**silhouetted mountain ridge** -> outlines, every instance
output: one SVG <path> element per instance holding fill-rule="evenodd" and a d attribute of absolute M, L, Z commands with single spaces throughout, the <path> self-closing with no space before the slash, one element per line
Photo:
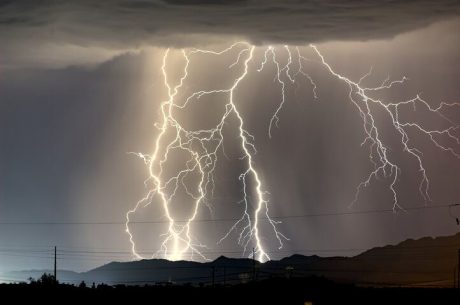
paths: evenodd
<path fill-rule="evenodd" d="M 212 262 L 170 261 L 163 259 L 149 259 L 127 262 L 112 262 L 101 266 L 87 272 L 79 273 L 68 271 L 58 271 L 59 280 L 76 283 L 83 280 L 88 283 L 129 284 L 150 284 L 185 283 L 198 284 L 223 283 L 227 284 L 251 281 L 254 277 L 260 279 L 276 277 L 301 277 L 314 275 L 321 276 L 340 282 L 355 283 L 366 285 L 390 285 L 413 286 L 421 285 L 452 286 L 460 244 L 460 233 L 452 236 L 436 237 L 426 237 L 415 240 L 409 239 L 394 245 L 373 248 L 353 257 L 321 257 L 316 255 L 306 256 L 299 254 L 295 254 L 280 260 L 274 260 L 263 263 L 256 262 L 248 258 L 229 258 L 222 255 Z M 10 273 L 10 276 L 26 278 L 31 276 L 37 278 L 43 271 L 34 270 Z"/>

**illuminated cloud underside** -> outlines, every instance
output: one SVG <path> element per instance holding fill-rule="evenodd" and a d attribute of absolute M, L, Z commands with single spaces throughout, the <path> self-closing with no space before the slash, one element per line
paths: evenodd
<path fill-rule="evenodd" d="M 255 45 L 280 44 L 299 45 L 337 40 L 361 41 L 388 38 L 441 21 L 457 17 L 460 13 L 460 2 L 455 0 L 379 1 L 364 0 L 346 1 L 329 0 L 315 1 L 285 0 L 240 0 L 236 1 L 168 0 L 100 0 L 96 2 L 85 0 L 51 1 L 19 1 L 0 1 L 0 35 L 2 39 L 0 46 L 0 66 L 14 67 L 28 65 L 50 66 L 83 65 L 93 63 L 98 57 L 102 62 L 112 55 L 131 50 L 138 50 L 144 46 L 173 47 L 177 48 L 206 45 L 238 39 L 246 40 Z M 79 49 L 76 58 L 74 49 Z"/>

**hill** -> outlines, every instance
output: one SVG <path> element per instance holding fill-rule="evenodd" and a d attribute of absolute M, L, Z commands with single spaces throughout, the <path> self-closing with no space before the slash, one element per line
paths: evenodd
<path fill-rule="evenodd" d="M 83 281 L 89 283 L 126 284 L 130 285 L 159 284 L 165 285 L 190 283 L 191 284 L 231 284 L 251 281 L 255 277 L 259 280 L 278 277 L 295 278 L 310 276 L 321 276 L 341 283 L 353 283 L 365 286 L 421 286 L 452 287 L 454 279 L 460 245 L 460 233 L 452 236 L 432 238 L 427 237 L 416 240 L 406 240 L 396 245 L 374 248 L 354 257 L 326 257 L 295 255 L 276 261 L 261 263 L 248 259 L 227 258 L 222 256 L 211 262 L 202 263 L 187 261 L 171 261 L 160 259 L 153 259 L 128 262 L 112 262 L 87 272 L 78 273 L 70 271 L 58 271 L 58 279 L 63 282 L 76 283 Z M 46 270 L 9 272 L 2 277 L 25 280 L 30 277 L 37 278 Z"/>

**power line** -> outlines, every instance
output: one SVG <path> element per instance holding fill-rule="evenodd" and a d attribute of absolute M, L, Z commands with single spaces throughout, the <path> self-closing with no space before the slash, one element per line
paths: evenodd
<path fill-rule="evenodd" d="M 429 261 L 438 260 L 438 257 L 424 251 L 428 248 L 437 248 L 456 249 L 458 244 L 455 245 L 428 246 L 414 247 L 390 248 L 383 248 L 384 252 L 374 253 L 369 253 L 366 257 L 367 259 L 378 260 L 387 260 L 395 254 L 401 254 L 410 255 L 413 261 Z M 132 257 L 130 252 L 105 252 L 91 251 L 77 252 L 58 253 L 57 259 L 60 261 L 108 261 L 131 262 L 133 257 Z M 52 259 L 53 257 L 50 250 L 49 256 L 42 256 L 39 254 L 36 255 L 25 252 L 14 253 L 10 252 L 4 253 L 0 252 L 0 256 L 6 256 L 18 258 L 33 258 Z M 305 255 L 309 255 L 305 252 L 321 252 L 321 249 L 299 249 L 295 250 L 286 250 L 281 252 L 286 253 L 302 253 Z M 203 254 L 214 254 L 218 255 L 227 254 L 241 254 L 241 251 L 208 251 Z M 359 250 L 357 249 L 322 249 L 334 252 L 341 252 L 353 250 Z M 348 259 L 349 257 L 343 255 L 342 259 Z M 276 253 L 281 251 L 271 251 L 270 253 Z"/>
<path fill-rule="evenodd" d="M 0 256 L 14 257 L 18 257 L 25 258 L 23 257 L 32 258 L 48 259 L 52 259 L 54 257 L 50 256 L 49 257 L 45 256 L 39 256 L 31 255 L 15 254 L 10 254 L 0 253 Z"/>
<path fill-rule="evenodd" d="M 303 252 L 344 252 L 361 251 L 372 250 L 367 248 L 328 248 L 324 249 L 314 248 L 297 248 L 295 249 L 285 249 L 269 251 L 271 253 L 277 253 L 290 252 L 294 253 Z M 131 251 L 114 251 L 82 250 L 67 250 L 62 248 L 57 250 L 59 256 L 87 255 L 98 254 L 105 255 L 109 254 L 116 255 L 132 255 Z M 388 246 L 377 249 L 383 252 L 391 251 L 410 250 L 436 248 L 455 248 L 459 246 L 459 243 L 454 243 L 450 244 L 434 245 L 396 246 Z M 54 250 L 34 250 L 14 248 L 0 248 L 0 253 L 6 252 L 7 253 L 23 253 L 52 254 Z M 222 250 L 202 251 L 206 254 L 239 254 L 243 251 L 220 249 Z M 154 249 L 147 249 L 137 252 L 141 254 L 151 254 Z M 190 251 L 185 253 L 191 253 Z"/>
<path fill-rule="evenodd" d="M 375 210 L 353 211 L 335 212 L 317 213 L 294 215 L 289 215 L 271 216 L 270 219 L 293 219 L 298 218 L 321 217 L 342 216 L 387 213 L 397 214 L 397 210 L 391 209 L 373 209 Z M 0 222 L 0 225 L 124 225 L 126 221 L 81 221 L 83 222 L 75 221 L 58 221 L 36 222 L 15 222 L 7 221 L 5 222 Z M 400 210 L 403 213 L 409 211 L 426 210 L 446 208 L 449 208 L 456 205 L 450 204 L 442 204 L 444 205 L 423 206 L 407 208 Z M 228 222 L 238 221 L 241 218 L 216 218 L 214 219 L 197 219 L 193 221 L 199 223 Z M 170 223 L 166 220 L 148 220 L 144 221 L 130 221 L 130 224 L 159 224 Z M 188 222 L 188 218 L 183 220 L 175 220 L 176 223 Z M 259 219 L 269 220 L 267 217 L 259 217 Z"/>
<path fill-rule="evenodd" d="M 74 250 L 58 249 L 57 252 L 60 257 L 67 256 L 81 256 L 96 255 L 100 254 L 105 256 L 109 255 L 112 257 L 119 255 L 132 255 L 132 252 L 128 251 L 114 251 L 82 250 Z M 367 248 L 328 248 L 324 249 L 312 248 L 298 248 L 294 249 L 285 249 L 269 251 L 269 253 L 283 253 L 320 252 L 350 252 L 371 250 L 376 248 L 369 249 Z M 459 243 L 446 244 L 448 243 L 440 245 L 433 245 L 397 246 L 389 246 L 378 248 L 378 251 L 383 252 L 407 250 L 423 250 L 433 248 L 458 248 Z M 53 254 L 53 250 L 34 250 L 14 248 L 0 248 L 0 254 L 4 253 L 7 254 L 20 254 L 24 253 L 29 254 Z M 221 249 L 219 250 L 203 251 L 204 254 L 240 254 L 243 252 L 239 250 L 231 250 Z M 140 254 L 152 254 L 152 250 L 144 249 L 146 250 L 139 251 Z M 189 254 L 193 252 L 185 252 Z"/>

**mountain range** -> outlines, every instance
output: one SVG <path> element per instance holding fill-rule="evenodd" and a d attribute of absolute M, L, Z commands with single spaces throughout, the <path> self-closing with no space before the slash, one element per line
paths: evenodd
<path fill-rule="evenodd" d="M 211 262 L 171 261 L 160 259 L 150 259 L 127 262 L 112 262 L 94 269 L 81 273 L 70 271 L 58 270 L 58 281 L 76 284 L 84 281 L 88 284 L 94 283 L 138 285 L 151 284 L 159 284 L 163 285 L 180 284 L 205 285 L 210 284 L 230 284 L 250 281 L 255 278 L 258 280 L 276 277 L 286 277 L 290 278 L 312 276 L 319 276 L 343 283 L 350 283 L 366 286 L 423 286 L 452 287 L 455 283 L 458 260 L 460 256 L 460 233 L 455 235 L 435 238 L 427 237 L 415 240 L 409 239 L 395 245 L 374 248 L 353 257 L 332 257 L 306 256 L 297 254 L 278 260 L 274 260 L 263 263 L 257 262 L 247 258 L 229 258 L 222 256 Z M 29 277 L 38 278 L 45 272 L 52 273 L 48 270 L 28 270 L 3 273 L 2 277 L 26 281 Z"/>

